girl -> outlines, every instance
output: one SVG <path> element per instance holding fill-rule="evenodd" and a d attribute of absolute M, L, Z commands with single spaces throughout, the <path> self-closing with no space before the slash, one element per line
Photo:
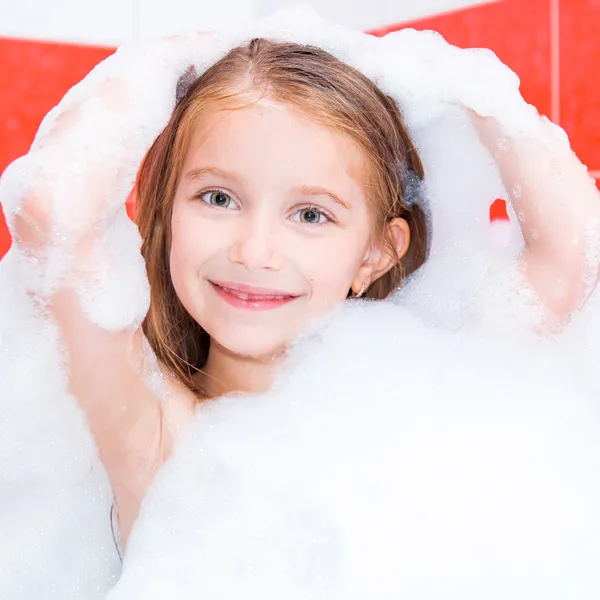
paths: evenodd
<path fill-rule="evenodd" d="M 234 392 L 267 392 L 291 345 L 308 324 L 352 298 L 388 299 L 425 262 L 432 235 L 423 186 L 425 169 L 398 102 L 358 69 L 315 45 L 257 37 L 234 47 L 204 69 L 191 67 L 197 48 L 215 43 L 213 33 L 191 40 L 168 40 L 156 45 L 161 71 L 179 79 L 177 102 L 168 122 L 146 153 L 137 181 L 137 218 L 149 287 L 149 307 L 141 323 L 130 315 L 118 323 L 100 309 L 99 293 L 112 285 L 109 241 L 123 225 L 116 203 L 150 134 L 145 119 L 159 121 L 140 102 L 167 103 L 166 80 L 145 71 L 157 55 L 141 55 L 127 65 L 126 77 L 108 63 L 86 91 L 72 92 L 42 128 L 29 156 L 14 164 L 6 175 L 3 195 L 17 250 L 57 268 L 44 282 L 30 281 L 29 295 L 56 323 L 65 350 L 69 390 L 83 410 L 113 491 L 123 551 L 155 473 L 170 456 L 198 404 Z M 597 259 L 588 252 L 600 221 L 598 192 L 558 131 L 547 120 L 538 125 L 544 137 L 507 134 L 495 118 L 464 109 L 496 163 L 520 225 L 525 244 L 519 260 L 527 285 L 534 290 L 545 317 L 536 327 L 544 334 L 561 329 L 592 293 L 598 277 Z M 156 357 L 155 381 L 147 376 Z M 82 212 L 72 212 L 76 201 Z"/>

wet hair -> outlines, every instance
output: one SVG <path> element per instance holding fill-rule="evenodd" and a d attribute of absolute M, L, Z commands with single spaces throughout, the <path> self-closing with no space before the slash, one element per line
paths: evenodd
<path fill-rule="evenodd" d="M 397 254 L 392 240 L 388 238 L 386 224 L 393 218 L 405 218 L 410 228 L 410 245 L 405 255 L 396 259 L 392 268 L 369 287 L 364 297 L 376 299 L 386 298 L 400 286 L 403 280 L 421 266 L 426 259 L 428 244 L 427 218 L 422 206 L 413 201 L 424 175 L 422 162 L 405 124 L 401 110 L 393 98 L 385 94 L 366 76 L 320 48 L 293 43 L 256 39 L 233 49 L 198 77 L 191 68 L 183 75 L 177 88 L 177 103 L 169 123 L 153 144 L 141 168 L 137 188 L 138 223 L 151 291 L 150 308 L 143 324 L 144 331 L 159 360 L 176 374 L 187 387 L 202 396 L 195 376 L 204 366 L 208 356 L 209 336 L 184 308 L 177 296 L 170 277 L 169 261 L 172 207 L 180 174 L 194 128 L 210 107 L 248 105 L 248 96 L 271 98 L 298 109 L 314 121 L 349 136 L 362 150 L 365 166 L 364 181 L 365 191 L 372 208 L 374 226 L 373 235 L 378 235 L 391 255 Z"/>

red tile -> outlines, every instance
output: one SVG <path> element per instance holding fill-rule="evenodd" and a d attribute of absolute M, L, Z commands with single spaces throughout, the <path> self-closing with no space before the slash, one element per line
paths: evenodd
<path fill-rule="evenodd" d="M 95 65 L 112 53 L 114 49 L 26 41 L 0 38 L 0 104 L 4 116 L 0 120 L 0 173 L 13 160 L 27 151 L 41 120 L 50 109 L 57 104 L 68 89 L 83 78 Z"/>
<path fill-rule="evenodd" d="M 0 259 L 4 256 L 9 249 L 11 245 L 11 238 L 8 230 L 5 224 L 4 214 L 0 205 Z"/>
<path fill-rule="evenodd" d="M 38 42 L 0 38 L 0 105 L 2 109 L 2 115 L 0 119 L 0 173 L 16 158 L 27 152 L 39 125 L 45 114 L 58 103 L 66 91 L 85 76 L 96 64 L 112 53 L 114 49 Z M 5 254 L 10 244 L 10 238 L 0 211 L 0 258 Z"/>
<path fill-rule="evenodd" d="M 497 199 L 491 204 L 489 213 L 490 221 L 503 220 L 509 220 L 507 209 L 507 205 L 505 200 L 501 199 Z"/>
<path fill-rule="evenodd" d="M 521 90 L 526 100 L 534 105 L 544 114 L 549 114 L 551 108 L 550 85 L 550 34 L 549 23 L 550 13 L 548 0 L 504 0 L 493 3 L 469 8 L 446 14 L 380 29 L 373 32 L 379 35 L 408 26 L 418 29 L 432 29 L 438 31 L 452 44 L 467 48 L 480 47 L 491 48 L 503 62 L 510 66 L 521 78 Z"/>
<path fill-rule="evenodd" d="M 560 27 L 560 82 L 561 124 L 570 136 L 573 148 L 582 161 L 592 170 L 600 172 L 600 79 L 598 75 L 598 66 L 600 62 L 600 2 L 596 0 L 561 0 L 559 5 Z"/>

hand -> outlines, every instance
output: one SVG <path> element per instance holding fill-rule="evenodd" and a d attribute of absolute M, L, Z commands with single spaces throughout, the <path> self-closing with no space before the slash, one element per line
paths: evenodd
<path fill-rule="evenodd" d="M 73 241 L 99 223 L 108 219 L 123 205 L 134 183 L 137 171 L 148 148 L 169 119 L 175 102 L 176 86 L 180 75 L 193 64 L 199 49 L 211 42 L 212 35 L 203 33 L 194 36 L 163 39 L 146 46 L 124 47 L 95 68 L 85 79 L 69 91 L 60 103 L 44 119 L 29 153 L 11 165 L 2 178 L 0 194 L 9 221 L 18 213 L 17 223 L 12 223 L 14 232 L 42 239 L 65 237 Z"/>
<path fill-rule="evenodd" d="M 538 115 L 536 123 L 537 130 L 530 126 L 526 131 L 510 133 L 495 117 L 482 117 L 474 111 L 466 109 L 483 143 L 496 161 L 503 183 L 515 212 L 524 238 L 523 268 L 529 282 L 546 308 L 562 323 L 588 299 L 598 280 L 600 261 L 600 195 L 593 180 L 571 149 L 565 132 L 546 118 Z"/>

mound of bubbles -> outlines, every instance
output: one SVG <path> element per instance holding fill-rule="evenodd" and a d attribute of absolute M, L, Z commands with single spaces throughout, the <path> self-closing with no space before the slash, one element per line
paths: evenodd
<path fill-rule="evenodd" d="M 537 113 L 521 99 L 516 76 L 487 51 L 454 49 L 435 33 L 404 30 L 379 39 L 326 24 L 310 11 L 296 10 L 211 35 L 194 34 L 121 49 L 72 89 L 44 121 L 28 155 L 12 163 L 0 180 L 0 199 L 16 241 L 0 267 L 0 597 L 13 599 L 122 600 L 166 598 L 355 599 L 593 599 L 600 595 L 600 422 L 596 360 L 600 346 L 600 298 L 593 297 L 562 336 L 541 340 L 529 332 L 541 318 L 516 266 L 523 239 L 514 225 L 500 244 L 489 228 L 489 201 L 507 195 L 493 161 L 461 107 L 495 118 L 512 134 L 542 136 Z M 261 396 L 230 396 L 199 408 L 195 420 L 151 487 L 129 541 L 125 561 L 120 566 L 110 525 L 112 494 L 88 428 L 66 381 L 63 349 L 46 303 L 66 279 L 75 282 L 87 317 L 102 328 L 117 330 L 140 323 L 148 307 L 148 290 L 137 231 L 123 208 L 144 154 L 171 116 L 178 79 L 193 64 L 199 73 L 233 47 L 258 36 L 317 45 L 359 69 L 397 99 L 425 163 L 426 183 L 411 197 L 429 212 L 433 233 L 429 261 L 390 302 L 352 302 L 312 326 L 292 352 L 288 364 L 271 391 Z M 38 215 L 24 230 L 22 218 Z M 87 232 L 103 231 L 90 242 Z"/>

